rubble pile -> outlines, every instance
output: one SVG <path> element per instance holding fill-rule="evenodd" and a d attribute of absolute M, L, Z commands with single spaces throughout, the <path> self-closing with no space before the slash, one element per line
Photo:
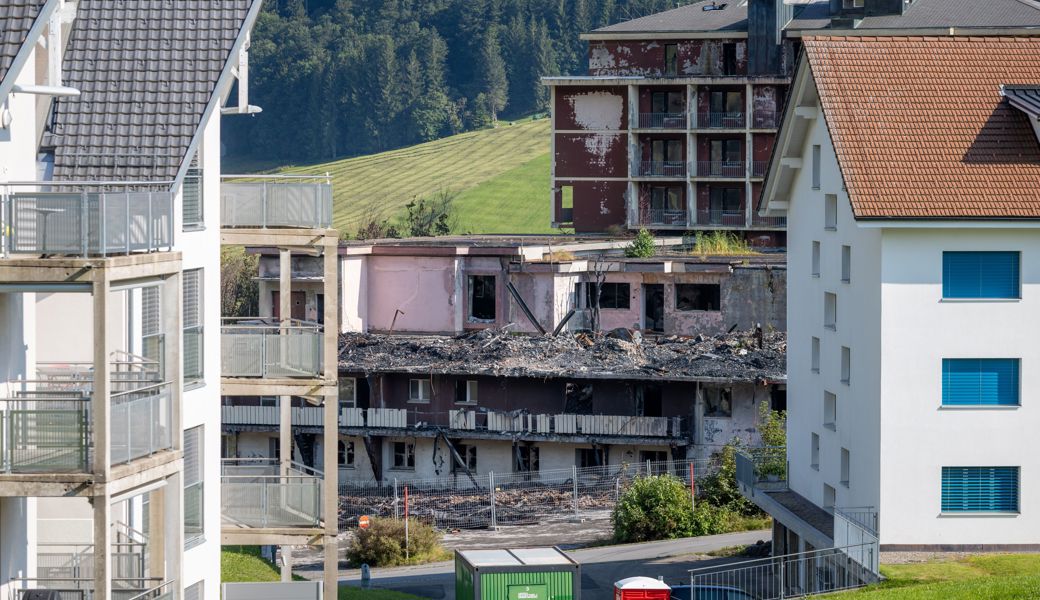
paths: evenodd
<path fill-rule="evenodd" d="M 786 334 L 782 332 L 737 332 L 712 336 L 668 336 L 645 338 L 638 332 L 622 329 L 606 333 L 565 332 L 555 337 L 509 333 L 503 330 L 488 329 L 457 336 L 426 336 L 346 333 L 340 336 L 339 366 L 341 371 L 364 374 L 390 372 L 518 377 L 615 378 L 679 380 L 783 381 L 785 377 Z"/>

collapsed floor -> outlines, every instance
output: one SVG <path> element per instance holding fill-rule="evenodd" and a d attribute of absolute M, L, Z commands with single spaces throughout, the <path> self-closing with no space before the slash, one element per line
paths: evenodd
<path fill-rule="evenodd" d="M 557 336 L 512 334 L 502 330 L 487 329 L 458 336 L 431 336 L 346 333 L 340 336 L 339 367 L 341 371 L 360 373 L 415 373 L 506 376 L 510 377 L 623 378 L 627 379 L 710 380 L 781 382 L 786 379 L 786 334 L 782 332 L 736 332 L 712 336 L 699 335 L 694 337 L 672 336 L 644 338 L 637 332 L 621 330 L 604 334 L 564 332 Z"/>

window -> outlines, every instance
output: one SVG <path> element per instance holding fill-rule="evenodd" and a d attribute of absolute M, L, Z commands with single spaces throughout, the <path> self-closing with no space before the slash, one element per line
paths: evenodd
<path fill-rule="evenodd" d="M 836 330 L 837 306 L 837 297 L 835 293 L 824 293 L 824 327 L 832 330 Z"/>
<path fill-rule="evenodd" d="M 418 403 L 429 403 L 432 397 L 432 383 L 430 379 L 410 379 L 409 384 L 409 402 Z"/>
<path fill-rule="evenodd" d="M 160 373 L 164 373 L 164 336 L 161 330 L 161 322 L 160 291 L 158 286 L 148 286 L 141 289 L 142 307 L 141 311 L 142 331 L 142 352 L 143 356 L 158 363 Z"/>
<path fill-rule="evenodd" d="M 818 433 L 811 433 L 811 461 L 810 466 L 815 470 L 819 470 L 820 446 L 820 439 Z"/>
<path fill-rule="evenodd" d="M 824 427 L 831 430 L 836 430 L 836 422 L 837 418 L 836 407 L 836 395 L 830 392 L 824 391 Z"/>
<path fill-rule="evenodd" d="M 680 92 L 669 91 L 667 92 L 653 92 L 651 95 L 651 109 L 653 113 L 660 114 L 680 114 L 684 112 L 683 103 L 683 94 Z M 681 121 L 676 121 L 674 125 L 680 128 L 685 128 Z M 669 127 L 673 125 L 666 119 L 662 124 Z"/>
<path fill-rule="evenodd" d="M 182 284 L 183 298 L 183 341 L 184 371 L 183 376 L 185 383 L 202 381 L 204 375 L 203 354 L 203 296 L 202 292 L 203 284 L 203 269 L 183 270 Z"/>
<path fill-rule="evenodd" d="M 709 156 L 708 173 L 698 173 L 699 175 L 739 177 L 744 175 L 742 142 L 737 139 L 727 139 L 725 140 L 711 140 L 709 144 Z"/>
<path fill-rule="evenodd" d="M 815 373 L 820 373 L 820 360 L 821 352 L 820 339 L 816 337 L 812 337 L 811 352 L 811 370 Z"/>
<path fill-rule="evenodd" d="M 812 241 L 811 267 L 812 269 L 811 273 L 812 277 L 820 277 L 821 269 L 821 247 L 819 241 Z"/>
<path fill-rule="evenodd" d="M 414 444 L 405 442 L 394 442 L 393 449 L 393 468 L 401 470 L 414 470 L 415 466 L 415 459 Z"/>
<path fill-rule="evenodd" d="M 943 252 L 943 297 L 954 299 L 966 298 L 985 299 L 1020 299 L 1020 254 L 1016 252 L 957 252 Z"/>
<path fill-rule="evenodd" d="M 356 407 L 357 403 L 356 388 L 356 379 L 352 377 L 340 377 L 338 384 L 338 399 L 340 408 L 351 408 Z"/>
<path fill-rule="evenodd" d="M 1020 363 L 1019 359 L 942 359 L 942 406 L 1018 406 L 1020 402 L 1020 387 L 1019 383 Z"/>
<path fill-rule="evenodd" d="M 355 466 L 355 445 L 353 441 L 341 441 L 338 442 L 337 457 L 339 467 L 352 468 Z"/>
<path fill-rule="evenodd" d="M 574 192 L 572 184 L 560 187 L 561 197 L 561 211 L 559 217 L 560 222 L 565 223 L 569 223 L 573 221 L 573 206 Z"/>
<path fill-rule="evenodd" d="M 824 489 L 823 498 L 823 508 L 834 508 L 836 501 L 836 490 L 831 486 L 827 484 L 822 485 Z"/>
<path fill-rule="evenodd" d="M 515 447 L 514 460 L 514 472 L 535 472 L 539 470 L 539 447 L 522 445 Z"/>
<path fill-rule="evenodd" d="M 848 385 L 850 384 L 851 374 L 851 352 L 850 348 L 842 346 L 841 351 L 841 383 Z"/>
<path fill-rule="evenodd" d="M 743 224 L 742 197 L 742 188 L 711 186 L 709 193 L 709 211 L 713 224 Z"/>
<path fill-rule="evenodd" d="M 997 512 L 1014 513 L 1019 511 L 1019 467 L 942 467 L 942 490 L 941 511 L 946 513 L 969 512 Z"/>
<path fill-rule="evenodd" d="M 682 141 L 673 139 L 666 140 L 662 139 L 656 139 L 651 141 L 651 160 L 655 163 L 661 164 L 666 163 L 684 163 L 684 155 Z M 665 175 L 673 174 L 665 169 L 659 172 L 656 171 L 652 174 Z"/>
<path fill-rule="evenodd" d="M 496 277 L 492 275 L 470 275 L 469 279 L 469 317 L 471 321 L 494 321 L 496 317 Z"/>
<path fill-rule="evenodd" d="M 709 110 L 713 113 L 726 113 L 730 115 L 741 115 L 743 111 L 743 98 L 741 92 L 737 91 L 711 91 L 709 98 Z M 741 123 L 724 120 L 717 123 L 711 123 L 715 126 L 741 126 Z"/>
<path fill-rule="evenodd" d="M 842 486 L 848 488 L 850 483 L 850 454 L 849 450 L 845 448 L 841 448 L 841 477 L 840 482 Z"/>
<path fill-rule="evenodd" d="M 819 190 L 821 186 L 821 145 L 812 145 L 812 162 L 811 167 L 812 189 Z"/>
<path fill-rule="evenodd" d="M 666 44 L 664 48 L 665 52 L 665 60 L 664 71 L 666 77 L 675 77 L 678 73 L 678 59 L 677 44 Z"/>
<path fill-rule="evenodd" d="M 204 225 L 203 208 L 203 173 L 200 165 L 198 153 L 193 158 L 182 183 L 182 218 L 184 231 L 201 229 Z"/>
<path fill-rule="evenodd" d="M 841 275 L 841 281 L 845 283 L 850 283 L 851 279 L 851 247 L 847 245 L 842 246 L 841 266 L 842 270 Z"/>
<path fill-rule="evenodd" d="M 603 448 L 580 448 L 575 450 L 576 454 L 576 459 L 575 463 L 578 468 L 586 468 L 606 465 L 605 454 Z"/>
<path fill-rule="evenodd" d="M 456 387 L 455 402 L 461 404 L 476 404 L 478 400 L 478 382 L 475 380 L 457 380 Z"/>
<path fill-rule="evenodd" d="M 843 0 L 842 5 L 843 9 L 863 8 L 865 0 Z"/>
<path fill-rule="evenodd" d="M 651 188 L 650 207 L 650 222 L 654 224 L 684 224 L 686 219 L 683 198 L 683 188 L 678 186 L 655 186 Z"/>
<path fill-rule="evenodd" d="M 467 469 L 472 472 L 476 470 L 477 466 L 477 450 L 476 446 L 463 444 L 456 444 L 455 448 L 459 455 L 463 460 Z M 453 456 L 451 472 L 465 472 L 465 470 Z"/>
<path fill-rule="evenodd" d="M 837 196 L 833 194 L 827 194 L 825 197 L 825 229 L 833 231 L 837 229 Z"/>
<path fill-rule="evenodd" d="M 630 283 L 622 283 L 604 282 L 599 286 L 599 307 L 602 309 L 630 309 Z M 594 292 L 597 287 L 596 283 L 588 283 L 586 289 L 588 294 L 587 301 L 587 307 L 595 307 L 595 299 Z"/>
<path fill-rule="evenodd" d="M 571 382 L 565 384 L 565 397 L 564 412 L 575 414 L 592 414 L 593 406 L 593 385 L 588 383 L 575 383 Z"/>
<path fill-rule="evenodd" d="M 184 430 L 183 449 L 184 509 L 184 534 L 186 546 L 193 546 L 201 541 L 204 537 L 203 480 L 204 458 L 204 425 Z"/>
<path fill-rule="evenodd" d="M 720 284 L 675 284 L 676 298 L 676 311 L 720 311 Z"/>
<path fill-rule="evenodd" d="M 704 411 L 704 417 L 710 417 L 717 418 L 721 417 L 726 418 L 732 417 L 732 390 L 729 388 L 713 387 L 708 387 L 704 389 L 705 402 Z"/>
<path fill-rule="evenodd" d="M 723 55 L 723 75 L 730 76 L 737 75 L 737 62 L 736 53 L 737 47 L 736 43 L 723 43 L 722 47 Z"/>

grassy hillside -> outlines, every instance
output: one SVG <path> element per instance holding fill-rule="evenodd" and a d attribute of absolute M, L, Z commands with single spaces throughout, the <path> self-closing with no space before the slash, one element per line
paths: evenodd
<path fill-rule="evenodd" d="M 410 200 L 418 196 L 431 196 L 445 189 L 461 194 L 458 200 L 459 230 L 474 233 L 535 233 L 548 231 L 549 145 L 550 139 L 548 118 L 511 123 L 500 123 L 499 128 L 466 133 L 398 150 L 321 164 L 287 168 L 284 173 L 332 174 L 334 194 L 334 224 L 343 236 L 353 234 L 360 224 L 372 218 L 387 219 L 399 215 Z"/>

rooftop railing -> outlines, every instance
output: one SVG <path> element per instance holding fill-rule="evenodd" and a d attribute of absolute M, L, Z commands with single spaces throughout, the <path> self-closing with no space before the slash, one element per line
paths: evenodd
<path fill-rule="evenodd" d="M 646 209 L 641 212 L 640 225 L 675 226 L 687 226 L 688 214 L 686 210 L 680 209 Z"/>
<path fill-rule="evenodd" d="M 285 475 L 277 459 L 226 459 L 222 464 L 221 495 L 221 508 L 223 521 L 227 525 L 252 528 L 269 528 L 320 527 L 323 519 L 322 499 L 323 472 L 292 462 Z"/>
<path fill-rule="evenodd" d="M 222 376 L 229 377 L 263 378 L 296 377 L 311 378 L 320 376 L 323 372 L 323 327 L 316 323 L 291 319 L 285 326 L 275 319 L 259 318 L 225 318 L 223 322 L 221 334 Z"/>
<path fill-rule="evenodd" d="M 295 175 L 223 175 L 221 186 L 221 227 L 228 228 L 329 228 L 332 223 L 332 200 L 331 177 L 327 174 L 323 176 Z"/>
<path fill-rule="evenodd" d="M 51 182 L 17 182 L 0 191 L 0 221 L 4 255 L 22 254 L 91 257 L 171 250 L 174 240 L 174 201 L 169 182 Z"/>

